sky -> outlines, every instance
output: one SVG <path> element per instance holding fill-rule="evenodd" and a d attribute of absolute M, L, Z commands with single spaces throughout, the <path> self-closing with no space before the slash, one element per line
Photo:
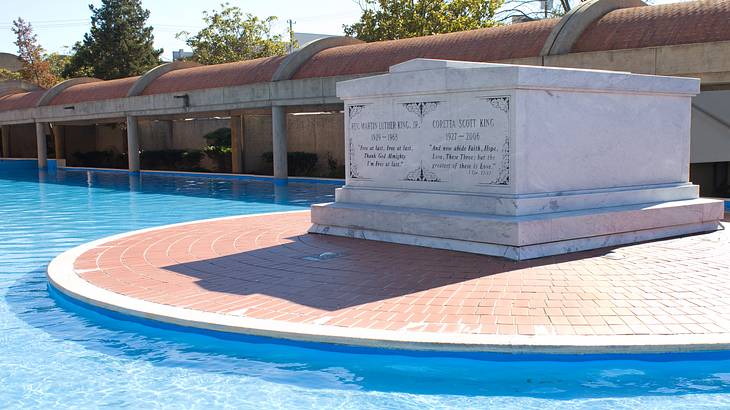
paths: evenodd
<path fill-rule="evenodd" d="M 41 45 L 49 52 L 67 53 L 69 48 L 77 41 L 81 40 L 89 28 L 90 11 L 87 4 L 99 4 L 100 0 L 41 0 L 19 1 L 2 0 L 2 15 L 0 19 L 0 52 L 17 53 L 17 48 L 13 43 L 15 39 L 11 29 L 13 20 L 20 17 L 30 22 L 33 26 Z M 229 0 L 230 5 L 239 7 L 244 11 L 261 17 L 268 16 L 278 16 L 278 21 L 272 28 L 275 33 L 284 33 L 289 19 L 294 21 L 294 32 L 342 35 L 342 24 L 350 24 L 358 20 L 361 12 L 356 0 Z M 202 18 L 202 11 L 217 9 L 224 0 L 143 0 L 141 4 L 151 12 L 148 24 L 154 27 L 155 44 L 157 48 L 164 48 L 162 60 L 172 60 L 172 51 L 180 49 L 189 49 L 182 40 L 176 39 L 176 33 L 183 31 L 194 33 L 203 27 Z M 652 0 L 654 4 L 677 2 L 682 0 Z"/>

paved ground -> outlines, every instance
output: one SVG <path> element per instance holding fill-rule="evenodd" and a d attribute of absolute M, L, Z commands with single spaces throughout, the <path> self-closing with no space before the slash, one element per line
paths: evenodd
<path fill-rule="evenodd" d="M 103 244 L 82 254 L 73 265 L 78 276 L 99 287 L 143 300 L 197 310 L 280 321 L 353 328 L 381 329 L 412 332 L 465 333 L 510 335 L 607 335 L 730 334 L 730 234 L 702 235 L 520 262 L 492 257 L 360 240 L 305 234 L 310 222 L 308 211 L 190 224 L 139 234 Z"/>

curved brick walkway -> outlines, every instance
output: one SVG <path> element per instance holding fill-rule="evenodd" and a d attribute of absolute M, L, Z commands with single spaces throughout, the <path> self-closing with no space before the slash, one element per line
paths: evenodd
<path fill-rule="evenodd" d="M 80 255 L 74 262 L 74 273 L 97 287 L 146 301 L 189 309 L 289 323 L 336 326 L 341 329 L 380 329 L 404 332 L 424 332 L 454 334 L 537 335 L 707 335 L 730 334 L 730 235 L 723 232 L 580 253 L 519 262 L 484 256 L 353 239 L 305 234 L 310 224 L 308 211 L 186 224 L 132 235 L 96 246 Z"/>

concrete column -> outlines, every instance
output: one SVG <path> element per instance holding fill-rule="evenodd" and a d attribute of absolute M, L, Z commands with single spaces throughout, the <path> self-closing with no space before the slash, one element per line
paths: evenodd
<path fill-rule="evenodd" d="M 2 138 L 2 157 L 9 158 L 11 154 L 10 151 L 10 125 L 2 125 L 0 130 Z"/>
<path fill-rule="evenodd" d="M 287 152 L 287 138 L 286 115 L 285 107 L 279 106 L 272 106 L 272 124 L 273 160 L 274 176 L 276 180 L 286 182 L 288 175 Z"/>
<path fill-rule="evenodd" d="M 232 157 L 232 173 L 237 174 L 243 173 L 243 149 L 242 151 L 243 143 L 243 116 L 231 116 L 230 120 Z"/>
<path fill-rule="evenodd" d="M 57 160 L 61 160 L 65 159 L 65 127 L 61 125 L 54 124 L 51 129 L 54 138 L 54 142 L 55 154 Z"/>
<path fill-rule="evenodd" d="M 164 143 L 164 148 L 167 149 L 174 149 L 174 141 L 173 137 L 174 131 L 174 124 L 172 120 L 167 120 L 165 121 L 164 121 L 166 128 L 166 133 Z"/>
<path fill-rule="evenodd" d="M 126 120 L 127 124 L 127 135 L 128 157 L 128 166 L 129 172 L 140 172 L 139 140 L 139 136 L 138 121 L 136 117 L 131 116 L 127 116 Z"/>
<path fill-rule="evenodd" d="M 46 141 L 45 124 L 40 122 L 36 122 L 36 135 L 37 149 L 38 167 L 41 169 L 45 169 L 48 167 L 47 158 L 47 148 Z"/>

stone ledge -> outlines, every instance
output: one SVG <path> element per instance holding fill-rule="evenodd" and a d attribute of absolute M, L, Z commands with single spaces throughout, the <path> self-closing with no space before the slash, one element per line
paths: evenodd
<path fill-rule="evenodd" d="M 518 216 L 540 214 L 627 205 L 652 203 L 694 199 L 699 198 L 699 186 L 688 183 L 666 184 L 549 193 L 541 194 L 470 194 L 449 192 L 408 190 L 358 186 L 356 181 L 335 191 L 336 202 L 381 206 L 389 206 L 407 208 L 421 208 L 424 204 L 428 204 L 429 209 L 462 212 L 480 213 L 509 216 Z"/>
<path fill-rule="evenodd" d="M 707 199 L 696 199 L 655 204 L 645 204 L 513 217 L 474 213 L 453 212 L 344 203 L 319 204 L 312 207 L 312 221 L 315 226 L 310 232 L 377 240 L 389 242 L 456 250 L 519 259 L 532 258 L 627 243 L 633 238 L 636 242 L 718 229 L 724 211 L 722 201 Z"/>

